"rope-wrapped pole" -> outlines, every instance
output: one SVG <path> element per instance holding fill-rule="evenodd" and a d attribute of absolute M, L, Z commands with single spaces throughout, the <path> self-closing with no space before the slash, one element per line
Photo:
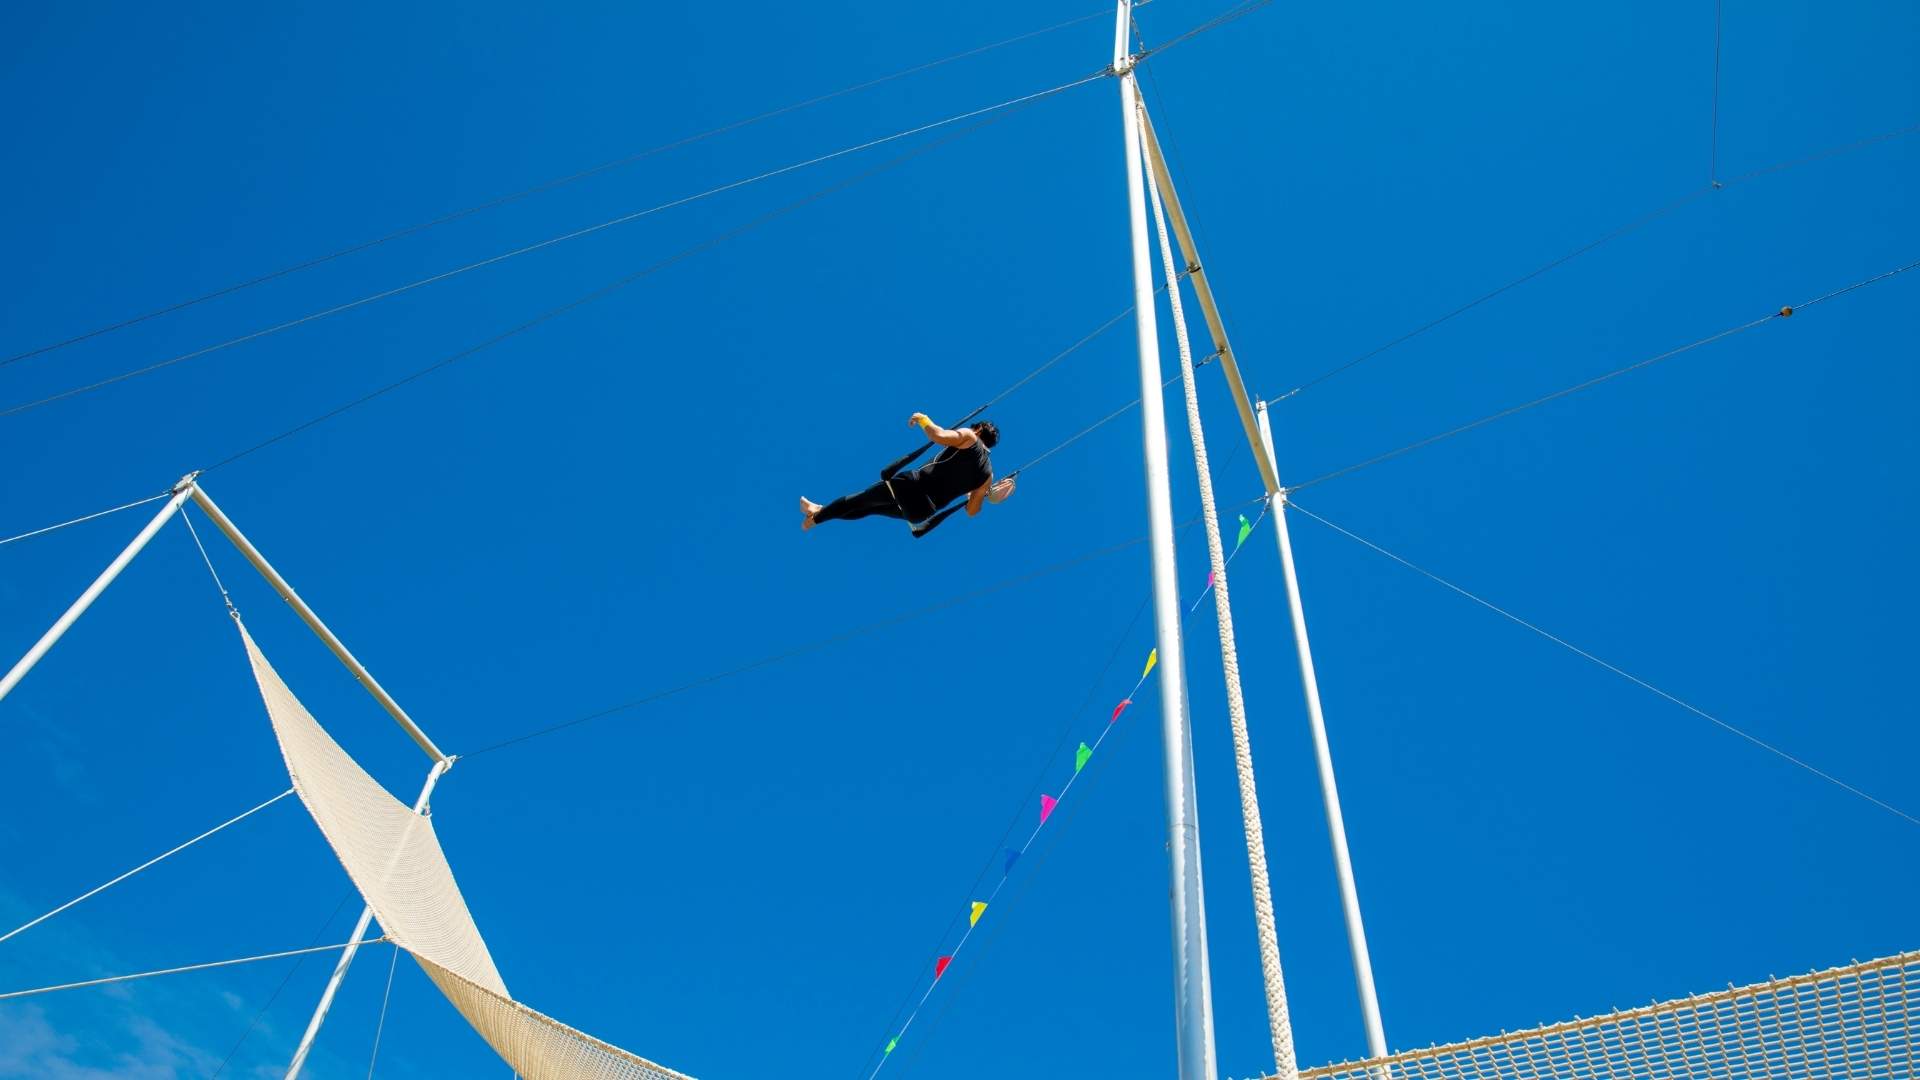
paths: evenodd
<path fill-rule="evenodd" d="M 1222 542 L 1198 400 L 1194 364 L 1178 286 L 1179 278 L 1168 233 L 1159 185 L 1151 168 L 1147 168 L 1147 187 L 1155 220 L 1179 354 L 1186 407 L 1212 575 L 1212 581 L 1251 881 L 1258 941 L 1277 1080 L 1294 1080 L 1298 1073 L 1281 963 L 1251 748 L 1237 658 L 1227 578 L 1227 556 Z"/>

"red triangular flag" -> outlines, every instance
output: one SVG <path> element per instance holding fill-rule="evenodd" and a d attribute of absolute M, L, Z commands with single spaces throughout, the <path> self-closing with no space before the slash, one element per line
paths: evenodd
<path fill-rule="evenodd" d="M 1040 819 L 1043 824 L 1057 805 L 1058 800 L 1050 795 L 1041 794 L 1041 807 Z"/>
<path fill-rule="evenodd" d="M 1122 700 L 1116 707 L 1110 719 L 1110 724 L 1116 722 L 1127 707 L 1132 704 L 1131 698 Z"/>
<path fill-rule="evenodd" d="M 953 958 L 951 955 L 937 957 L 936 964 L 936 973 L 935 978 L 938 980 L 950 964 Z"/>

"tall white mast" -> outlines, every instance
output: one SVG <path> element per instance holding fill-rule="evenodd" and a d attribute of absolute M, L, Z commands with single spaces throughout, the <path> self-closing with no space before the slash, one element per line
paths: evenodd
<path fill-rule="evenodd" d="M 1216 1067 L 1197 808 L 1182 645 L 1161 369 L 1142 170 L 1139 99 L 1128 46 L 1130 0 L 1117 0 L 1113 67 L 1119 85 L 1128 189 L 1146 483 L 1165 763 L 1164 780 L 1168 819 L 1176 1011 L 1178 1077 L 1182 1080 L 1216 1080 Z"/>

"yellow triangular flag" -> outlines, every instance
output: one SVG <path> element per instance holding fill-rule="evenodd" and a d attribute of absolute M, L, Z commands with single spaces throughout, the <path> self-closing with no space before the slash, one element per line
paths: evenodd
<path fill-rule="evenodd" d="M 1150 653 L 1145 666 L 1143 670 L 1141 678 L 1145 679 L 1147 676 L 1157 664 L 1157 646 Z"/>
<path fill-rule="evenodd" d="M 972 902 L 970 918 L 970 927 L 976 925 L 988 907 L 986 902 Z"/>

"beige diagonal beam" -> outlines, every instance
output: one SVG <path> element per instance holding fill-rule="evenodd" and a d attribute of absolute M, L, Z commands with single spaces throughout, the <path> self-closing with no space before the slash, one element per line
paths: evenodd
<path fill-rule="evenodd" d="M 1162 195 L 1169 222 L 1187 265 L 1187 269 L 1218 358 L 1221 363 L 1254 458 L 1269 497 L 1281 491 L 1273 463 L 1267 456 L 1260 438 L 1256 414 L 1233 352 L 1203 264 L 1201 260 L 1154 129 L 1142 102 L 1141 115 L 1148 159 Z"/>

